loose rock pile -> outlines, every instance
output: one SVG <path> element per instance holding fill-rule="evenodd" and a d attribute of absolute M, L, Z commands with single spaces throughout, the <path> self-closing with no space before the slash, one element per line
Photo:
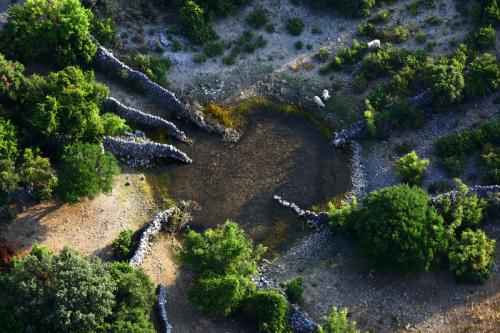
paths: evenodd
<path fill-rule="evenodd" d="M 192 160 L 182 151 L 171 145 L 156 143 L 143 138 L 128 135 L 120 138 L 105 136 L 103 140 L 103 145 L 104 149 L 117 156 L 124 162 L 134 167 L 141 166 L 149 166 L 154 158 L 172 158 L 185 163 L 192 163 Z"/>
<path fill-rule="evenodd" d="M 147 251 L 151 250 L 150 249 L 150 242 L 151 238 L 157 234 L 161 229 L 164 224 L 168 223 L 172 216 L 178 209 L 178 208 L 174 206 L 164 211 L 160 211 L 154 216 L 152 221 L 145 231 L 143 233 L 139 241 L 139 245 L 136 251 L 132 257 L 129 262 L 131 266 L 139 267 L 141 264 Z"/>
<path fill-rule="evenodd" d="M 355 141 L 351 141 L 350 143 L 352 151 L 350 173 L 351 171 L 351 180 L 352 186 L 350 191 L 348 194 L 347 199 L 350 203 L 355 198 L 361 198 L 365 190 L 366 186 L 365 174 L 364 173 L 361 154 L 361 145 Z"/>
<path fill-rule="evenodd" d="M 128 84 L 132 85 L 143 93 L 149 96 L 166 107 L 174 111 L 177 117 L 188 119 L 204 130 L 211 131 L 213 130 L 212 126 L 208 125 L 205 121 L 202 113 L 179 100 L 173 93 L 152 81 L 142 72 L 134 70 L 119 60 L 108 50 L 97 43 L 98 49 L 94 58 L 94 65 L 118 79 L 123 81 Z"/>
<path fill-rule="evenodd" d="M 164 330 L 165 333 L 172 333 L 173 331 L 173 327 L 168 320 L 167 311 L 167 298 L 166 291 L 165 287 L 161 284 L 159 284 L 158 287 L 158 298 L 157 303 L 161 321 L 163 326 Z"/>
<path fill-rule="evenodd" d="M 174 137 L 182 141 L 187 141 L 187 137 L 185 133 L 178 129 L 176 125 L 160 117 L 145 113 L 133 108 L 124 105 L 114 98 L 112 97 L 108 97 L 103 101 L 102 106 L 106 111 L 114 113 L 127 121 L 137 123 L 156 128 L 166 131 L 169 135 Z"/>
<path fill-rule="evenodd" d="M 365 129 L 365 125 L 364 121 L 357 121 L 351 125 L 351 127 L 344 129 L 337 133 L 336 131 L 334 134 L 334 138 L 332 143 L 335 147 L 339 147 L 350 143 L 359 137 Z"/>

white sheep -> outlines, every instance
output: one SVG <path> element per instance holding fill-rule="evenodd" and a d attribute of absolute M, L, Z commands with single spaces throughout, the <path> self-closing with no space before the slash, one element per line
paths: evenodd
<path fill-rule="evenodd" d="M 326 90 L 323 90 L 322 97 L 324 101 L 327 101 L 331 97 L 328 90 L 324 89 Z"/>
<path fill-rule="evenodd" d="M 373 40 L 367 43 L 368 48 L 370 49 L 374 49 L 379 48 L 381 47 L 381 43 L 380 40 L 376 39 L 374 40 Z"/>
<path fill-rule="evenodd" d="M 314 96 L 313 100 L 315 104 L 322 108 L 323 107 L 325 107 L 325 105 L 322 101 L 320 97 L 316 96 Z"/>

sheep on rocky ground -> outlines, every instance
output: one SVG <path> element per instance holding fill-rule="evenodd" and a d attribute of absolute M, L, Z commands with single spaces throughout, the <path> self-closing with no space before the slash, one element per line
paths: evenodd
<path fill-rule="evenodd" d="M 326 90 L 323 90 L 322 97 L 324 101 L 327 101 L 331 97 L 328 90 L 324 89 Z"/>
<path fill-rule="evenodd" d="M 322 101 L 320 97 L 316 96 L 314 96 L 313 100 L 316 105 L 322 108 L 323 107 L 325 107 L 325 105 Z"/>
<path fill-rule="evenodd" d="M 371 49 L 376 49 L 381 47 L 381 44 L 380 40 L 376 39 L 374 40 L 373 40 L 367 43 L 368 48 Z"/>

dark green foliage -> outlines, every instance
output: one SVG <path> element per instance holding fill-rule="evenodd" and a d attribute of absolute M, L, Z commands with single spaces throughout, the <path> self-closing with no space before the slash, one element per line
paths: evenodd
<path fill-rule="evenodd" d="M 298 36 L 302 33 L 305 27 L 304 21 L 299 18 L 291 18 L 287 20 L 286 28 L 287 30 L 291 35 Z"/>
<path fill-rule="evenodd" d="M 442 61 L 438 63 L 432 63 L 427 66 L 426 81 L 430 89 L 433 101 L 436 106 L 446 106 L 452 103 L 459 101 L 462 95 L 462 91 L 465 85 L 463 73 L 464 69 L 464 63 L 455 58 Z"/>
<path fill-rule="evenodd" d="M 437 156 L 440 158 L 446 171 L 455 175 L 461 172 L 463 169 L 468 156 L 472 153 L 477 150 L 481 151 L 487 147 L 496 147 L 500 141 L 500 121 L 492 121 L 494 122 L 485 123 L 473 129 L 469 129 L 458 133 L 442 137 L 436 142 L 435 147 Z M 486 163 L 488 160 L 488 155 L 487 153 L 484 155 Z M 490 166 L 494 167 L 492 171 L 496 168 L 494 164 Z"/>
<path fill-rule="evenodd" d="M 203 7 L 208 14 L 209 17 L 220 16 L 225 16 L 238 7 L 248 4 L 249 0 L 197 0 L 201 7 Z"/>
<path fill-rule="evenodd" d="M 162 85 L 166 85 L 168 81 L 165 76 L 167 72 L 171 66 L 171 62 L 169 58 L 161 58 L 150 55 L 145 55 L 137 52 L 132 55 L 131 60 L 136 67 L 142 72 L 146 74 L 149 78 L 157 83 Z"/>
<path fill-rule="evenodd" d="M 103 45 L 107 47 L 111 46 L 115 42 L 116 34 L 116 28 L 115 23 L 112 19 L 108 18 L 106 19 L 95 19 L 92 23 L 91 31 L 93 36 Z"/>
<path fill-rule="evenodd" d="M 345 46 L 340 46 L 337 55 L 333 59 L 327 66 L 322 68 L 321 72 L 327 72 L 331 70 L 337 71 L 342 69 L 347 66 L 352 65 L 356 63 L 362 59 L 367 50 L 367 46 L 365 42 L 360 43 L 355 39 L 353 39 L 351 47 Z"/>
<path fill-rule="evenodd" d="M 397 174 L 403 179 L 404 183 L 405 182 L 412 185 L 416 185 L 420 184 L 425 176 L 426 169 L 429 163 L 429 159 L 420 159 L 414 150 L 398 159 L 395 164 Z"/>
<path fill-rule="evenodd" d="M 285 296 L 274 290 L 258 290 L 247 301 L 247 305 L 251 313 L 257 318 L 258 324 L 258 332 L 267 333 L 282 333 L 289 332 L 288 323 L 289 306 Z"/>
<path fill-rule="evenodd" d="M 356 322 L 352 321 L 347 318 L 348 312 L 347 308 L 341 309 L 343 310 L 338 311 L 337 308 L 333 308 L 331 313 L 323 319 L 325 323 L 324 323 L 318 333 L 361 333 L 356 327 Z"/>
<path fill-rule="evenodd" d="M 12 105 L 18 102 L 22 97 L 25 91 L 26 87 L 26 79 L 23 74 L 24 70 L 24 66 L 18 62 L 14 62 L 6 60 L 3 54 L 0 54 L 0 104 Z M 0 110 L 1 113 L 4 110 Z"/>
<path fill-rule="evenodd" d="M 119 172 L 118 164 L 115 158 L 108 153 L 103 152 L 102 148 L 98 145 L 75 143 L 66 147 L 62 156 L 59 171 L 59 181 L 58 191 L 65 200 L 70 201 L 77 201 L 85 197 L 94 197 L 101 192 L 107 192 L 111 191 L 114 179 Z"/>
<path fill-rule="evenodd" d="M 382 10 L 369 19 L 368 22 L 374 24 L 379 24 L 386 23 L 390 21 L 391 16 L 388 10 Z"/>
<path fill-rule="evenodd" d="M 205 54 L 209 57 L 213 57 L 221 55 L 224 53 L 225 47 L 224 43 L 219 41 L 211 41 L 204 43 L 203 47 Z"/>
<path fill-rule="evenodd" d="M 252 27 L 257 29 L 263 27 L 267 24 L 269 19 L 267 11 L 263 9 L 254 9 L 246 18 L 246 22 Z"/>
<path fill-rule="evenodd" d="M 483 25 L 488 25 L 490 24 L 497 27 L 500 22 L 500 8 L 498 0 L 478 0 L 474 11 L 475 17 L 478 22 Z"/>
<path fill-rule="evenodd" d="M 455 186 L 456 194 L 453 200 L 448 197 L 439 198 L 436 208 L 443 217 L 447 225 L 450 232 L 450 236 L 452 241 L 465 229 L 469 229 L 476 230 L 481 226 L 485 216 L 486 201 L 477 197 L 476 195 L 468 196 L 468 187 L 458 179 L 455 179 L 456 187 Z"/>
<path fill-rule="evenodd" d="M 34 0 L 26 2 L 23 6 L 13 6 L 9 11 L 8 24 L 1 34 L 4 50 L 10 57 L 25 62 L 32 62 L 44 60 L 48 60 L 59 66 L 78 65 L 89 65 L 97 49 L 90 36 L 91 21 L 93 16 L 91 11 L 83 7 L 78 0 L 56 0 L 50 1 Z"/>
<path fill-rule="evenodd" d="M 21 327 L 11 326 L 21 332 L 68 332 L 127 333 L 131 332 L 144 333 L 155 333 L 154 327 L 149 319 L 149 313 L 154 303 L 154 290 L 152 281 L 141 269 L 137 269 L 126 263 L 114 263 L 110 265 L 103 263 L 98 258 L 84 259 L 73 250 L 64 247 L 60 254 L 55 254 L 42 247 L 34 246 L 30 255 L 15 261 L 8 279 L 8 305 L 12 310 L 13 323 L 17 323 Z M 7 332 L 17 332 L 15 329 Z"/>
<path fill-rule="evenodd" d="M 200 64 L 203 63 L 207 61 L 207 56 L 204 54 L 195 54 L 193 57 L 193 62 L 198 63 L 196 64 Z"/>
<path fill-rule="evenodd" d="M 113 294 L 116 288 L 116 284 L 110 276 L 102 262 L 97 259 L 89 261 L 81 257 L 74 251 L 67 248 L 63 249 L 59 255 L 54 255 L 47 250 L 35 246 L 29 255 L 15 262 L 11 270 L 8 285 L 10 299 L 14 306 L 14 316 L 28 331 L 41 332 L 61 332 L 65 331 L 76 332 L 88 332 L 104 322 L 111 313 L 115 302 Z"/>
<path fill-rule="evenodd" d="M 16 130 L 10 121 L 0 117 L 0 159 L 14 160 L 17 156 L 18 152 L 18 143 Z"/>
<path fill-rule="evenodd" d="M 234 222 L 228 221 L 223 225 L 215 230 L 209 229 L 202 233 L 198 233 L 194 231 L 189 231 L 184 240 L 182 249 L 179 254 L 181 262 L 187 267 L 197 273 L 197 279 L 188 296 L 200 309 L 213 314 L 227 315 L 234 311 L 244 299 L 250 296 L 255 289 L 255 284 L 250 280 L 250 276 L 257 274 L 256 264 L 265 249 L 261 245 L 254 247 L 251 240 L 246 237 L 242 229 Z"/>
<path fill-rule="evenodd" d="M 488 52 L 482 55 L 475 57 L 467 68 L 465 75 L 465 87 L 466 91 L 469 96 L 484 96 L 497 90 L 500 86 L 500 65 L 496 57 Z"/>
<path fill-rule="evenodd" d="M 255 284 L 247 277 L 234 274 L 218 275 L 204 274 L 198 280 L 188 294 L 190 300 L 197 305 L 198 308 L 208 313 L 226 316 L 233 312 L 239 306 L 242 301 L 252 294 L 255 289 Z"/>
<path fill-rule="evenodd" d="M 285 285 L 285 292 L 288 299 L 291 303 L 298 303 L 303 293 L 304 289 L 303 282 L 304 284 L 304 277 L 302 276 L 298 276 L 288 281 Z"/>
<path fill-rule="evenodd" d="M 111 247 L 113 252 L 113 256 L 120 261 L 128 261 L 131 257 L 135 249 L 135 245 L 133 239 L 133 231 L 130 229 L 126 229 L 121 231 L 116 239 L 112 241 Z"/>
<path fill-rule="evenodd" d="M 196 2 L 191 0 L 187 0 L 182 8 L 180 12 L 180 21 L 183 26 L 187 35 L 193 42 L 201 44 L 213 39 L 215 36 L 215 34 L 206 21 L 205 16 L 205 12 L 203 8 L 199 6 Z"/>
<path fill-rule="evenodd" d="M 447 241 L 442 217 L 429 204 L 429 197 L 427 193 L 416 187 L 410 187 L 406 184 L 391 187 L 370 193 L 363 199 L 363 205 L 356 223 L 356 233 L 360 240 L 362 253 L 366 260 L 371 266 L 405 270 L 406 271 L 427 271 L 431 266 L 447 248 Z"/>
<path fill-rule="evenodd" d="M 296 50 L 300 50 L 303 49 L 304 45 L 304 43 L 303 42 L 299 40 L 300 41 L 295 42 L 294 46 Z"/>
<path fill-rule="evenodd" d="M 314 8 L 325 8 L 330 7 L 336 9 L 344 15 L 350 17 L 365 17 L 369 16 L 371 8 L 375 5 L 376 1 L 374 0 L 316 0 L 303 0 Z"/>
<path fill-rule="evenodd" d="M 314 55 L 314 59 L 315 59 L 320 62 L 326 62 L 328 59 L 330 54 L 327 48 L 320 48 L 318 52 Z"/>
<path fill-rule="evenodd" d="M 481 230 L 474 231 L 467 230 L 462 233 L 459 241 L 451 250 L 448 256 L 450 263 L 450 269 L 459 280 L 477 283 L 483 283 L 488 279 L 492 272 L 495 254 L 495 240 L 491 239 Z"/>
<path fill-rule="evenodd" d="M 19 177 L 15 169 L 15 165 L 14 161 L 6 159 L 0 159 L 0 217 L 5 217 L 9 219 L 12 217 L 12 214 L 8 206 L 7 206 L 10 201 L 11 195 L 14 190 L 16 190 L 19 181 Z"/>
<path fill-rule="evenodd" d="M 26 148 L 23 153 L 21 162 L 18 167 L 20 179 L 20 183 L 32 188 L 32 193 L 33 197 L 39 200 L 47 199 L 51 197 L 54 190 L 57 185 L 58 181 L 57 177 L 53 173 L 49 159 L 41 156 L 38 148 Z"/>
<path fill-rule="evenodd" d="M 490 24 L 489 26 L 481 27 L 475 31 L 470 33 L 468 37 L 468 44 L 474 49 L 480 51 L 489 49 L 494 47 L 496 42 L 496 31 Z"/>
<path fill-rule="evenodd" d="M 130 131 L 130 127 L 126 124 L 125 120 L 118 116 L 114 114 L 110 113 L 106 113 L 101 116 L 101 118 L 103 125 L 103 131 L 104 135 L 115 136 L 122 134 L 127 131 Z"/>
<path fill-rule="evenodd" d="M 351 203 L 343 201 L 337 206 L 332 203 L 328 203 L 328 211 L 329 223 L 331 227 L 342 232 L 344 235 L 351 236 L 355 236 L 356 230 L 356 222 L 358 218 L 359 211 L 357 203 L 357 199 L 354 197 Z"/>

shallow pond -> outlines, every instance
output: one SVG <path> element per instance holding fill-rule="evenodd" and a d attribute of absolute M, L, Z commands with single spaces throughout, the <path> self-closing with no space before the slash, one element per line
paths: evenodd
<path fill-rule="evenodd" d="M 276 251 L 280 252 L 288 248 L 305 234 L 303 222 L 297 219 L 290 211 L 279 206 L 272 198 L 273 194 L 278 194 L 307 208 L 315 204 L 320 204 L 346 192 L 350 185 L 350 181 L 347 155 L 328 144 L 318 131 L 302 117 L 269 110 L 261 110 L 253 113 L 247 117 L 244 133 L 237 145 L 231 146 L 222 143 L 220 136 L 188 129 L 187 134 L 195 141 L 191 145 L 174 142 L 176 146 L 189 155 L 194 161 L 191 165 L 170 164 L 153 170 L 148 179 L 159 192 L 168 190 L 168 195 L 175 200 L 195 200 L 201 209 L 195 212 L 191 228 L 198 229 L 217 226 L 230 218 L 239 223 L 252 239 L 269 247 L 271 256 Z"/>

